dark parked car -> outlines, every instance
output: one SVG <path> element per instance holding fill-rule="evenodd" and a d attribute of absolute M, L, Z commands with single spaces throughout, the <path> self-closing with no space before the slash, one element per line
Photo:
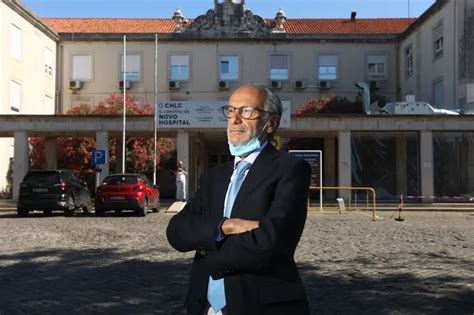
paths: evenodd
<path fill-rule="evenodd" d="M 54 210 L 60 210 L 64 211 L 65 216 L 72 216 L 76 208 L 81 208 L 86 213 L 88 213 L 92 204 L 90 193 L 85 182 L 81 180 L 70 170 L 31 170 L 26 175 L 20 185 L 19 196 L 17 207 L 17 212 L 20 217 L 28 216 L 30 210 L 42 210 L 45 214 L 49 214 Z"/>
<path fill-rule="evenodd" d="M 135 174 L 116 174 L 107 176 L 102 183 L 97 189 L 95 200 L 95 212 L 97 216 L 103 216 L 106 211 L 114 211 L 118 216 L 124 210 L 133 210 L 138 216 L 145 216 L 150 208 L 154 212 L 158 212 L 160 205 L 160 194 L 157 186 L 154 186 L 145 175 Z"/>

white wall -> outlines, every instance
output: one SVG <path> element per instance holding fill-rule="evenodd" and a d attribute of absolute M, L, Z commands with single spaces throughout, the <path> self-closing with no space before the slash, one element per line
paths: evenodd
<path fill-rule="evenodd" d="M 432 104 L 434 103 L 433 92 L 433 85 L 436 80 L 442 79 L 444 87 L 444 104 L 443 108 L 450 109 L 458 108 L 463 105 L 460 101 L 465 95 L 465 83 L 459 80 L 459 42 L 462 38 L 463 34 L 463 20 L 464 0 L 450 0 L 443 8 L 431 16 L 424 23 L 419 26 L 406 38 L 400 43 L 400 53 L 399 62 L 401 94 L 404 99 L 405 94 L 413 93 L 418 101 L 426 101 Z M 440 23 L 442 23 L 444 32 L 443 37 L 444 43 L 443 56 L 437 59 L 433 57 L 433 28 Z M 405 49 L 411 44 L 414 52 L 413 58 L 414 72 L 411 77 L 406 77 L 406 70 Z"/>
<path fill-rule="evenodd" d="M 284 43 L 240 42 L 163 42 L 159 43 L 158 58 L 158 81 L 159 99 L 180 98 L 196 100 L 214 100 L 227 98 L 236 87 L 245 83 L 269 84 L 268 74 L 269 54 L 274 53 L 286 53 L 290 54 L 289 81 L 283 83 L 283 87 L 277 94 L 293 102 L 293 112 L 311 97 L 318 96 L 321 92 L 317 87 L 317 64 L 319 54 L 338 54 L 339 79 L 331 85 L 331 89 L 323 92 L 327 94 L 333 93 L 353 99 L 358 91 L 354 86 L 354 82 L 363 80 L 368 81 L 366 67 L 367 55 L 373 53 L 387 55 L 388 75 L 386 80 L 382 82 L 380 93 L 394 101 L 396 97 L 396 43 L 312 43 L 302 42 Z M 61 91 L 62 111 L 66 112 L 71 106 L 71 101 L 78 102 L 82 100 L 96 104 L 112 93 L 121 93 L 119 86 L 120 57 L 123 47 L 122 42 L 65 42 L 61 43 L 63 54 Z M 153 103 L 154 71 L 154 42 L 131 42 L 127 44 L 127 53 L 138 53 L 142 54 L 142 82 L 133 82 L 130 93 L 145 103 Z M 71 60 L 74 53 L 90 53 L 93 57 L 93 70 L 92 81 L 83 83 L 83 88 L 75 94 L 67 88 L 71 77 Z M 181 90 L 171 92 L 168 87 L 169 74 L 168 65 L 169 56 L 174 53 L 189 53 L 191 73 L 189 82 L 181 82 Z M 222 54 L 236 54 L 240 56 L 240 80 L 231 83 L 229 92 L 218 90 L 219 72 L 218 58 Z M 305 80 L 309 87 L 303 91 L 294 90 L 295 80 Z"/>

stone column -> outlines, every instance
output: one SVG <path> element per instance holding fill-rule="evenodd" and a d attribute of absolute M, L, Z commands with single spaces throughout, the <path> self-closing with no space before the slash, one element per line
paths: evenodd
<path fill-rule="evenodd" d="M 337 185 L 336 180 L 336 148 L 335 137 L 331 136 L 324 137 L 323 167 L 323 185 L 327 187 L 333 187 Z M 324 191 L 324 197 L 331 201 L 335 201 L 336 195 L 336 191 L 332 190 Z"/>
<path fill-rule="evenodd" d="M 104 178 L 109 175 L 109 136 L 107 131 L 97 131 L 96 134 L 96 149 L 99 150 L 106 150 L 106 163 L 103 165 L 97 166 L 100 167 L 102 171 L 98 173 L 99 179 L 99 183 L 101 183 Z"/>
<path fill-rule="evenodd" d="M 352 186 L 351 161 L 351 131 L 340 131 L 338 134 L 338 186 L 348 187 Z M 346 190 L 339 190 L 339 196 L 347 200 L 350 195 L 350 191 Z"/>
<path fill-rule="evenodd" d="M 433 139 L 431 131 L 420 131 L 420 153 L 421 187 L 421 194 L 427 198 L 423 198 L 423 202 L 427 202 L 429 203 L 433 201 L 430 197 L 434 195 L 434 185 L 433 162 Z"/>
<path fill-rule="evenodd" d="M 45 143 L 45 150 L 46 168 L 49 169 L 57 169 L 57 139 L 55 138 L 46 138 Z"/>
<path fill-rule="evenodd" d="M 191 176 L 190 171 L 190 140 L 189 133 L 187 132 L 182 131 L 178 131 L 177 136 L 177 161 L 182 161 L 184 166 L 188 172 L 188 176 L 186 182 L 186 195 L 188 199 L 189 197 L 189 184 Z"/>
<path fill-rule="evenodd" d="M 398 195 L 402 194 L 407 196 L 407 190 L 408 177 L 407 170 L 408 172 L 407 161 L 407 138 L 403 136 L 398 136 L 395 138 L 396 162 L 396 192 Z"/>
<path fill-rule="evenodd" d="M 12 192 L 14 200 L 18 200 L 19 192 L 19 186 L 28 171 L 29 167 L 29 152 L 28 133 L 25 131 L 14 131 L 14 157 L 13 184 L 13 188 Z"/>
<path fill-rule="evenodd" d="M 466 186 L 467 191 L 463 191 L 460 193 L 470 193 L 474 192 L 474 136 L 473 136 L 466 132 L 465 136 L 468 141 L 464 141 L 465 147 L 466 156 L 467 162 L 466 160 L 467 170 L 467 188 Z"/>

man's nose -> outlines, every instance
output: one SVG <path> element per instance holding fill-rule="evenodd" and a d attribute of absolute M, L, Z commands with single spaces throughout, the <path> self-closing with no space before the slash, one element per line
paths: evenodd
<path fill-rule="evenodd" d="M 229 119 L 230 124 L 241 124 L 242 122 L 242 120 L 240 116 L 237 112 L 238 111 L 233 112 L 228 119 Z"/>

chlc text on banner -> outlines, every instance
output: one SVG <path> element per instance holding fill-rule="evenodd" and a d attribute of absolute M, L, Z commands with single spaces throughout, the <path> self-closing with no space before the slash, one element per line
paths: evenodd
<path fill-rule="evenodd" d="M 157 103 L 157 109 L 156 113 L 157 117 L 157 128 L 226 128 L 227 124 L 227 119 L 223 116 L 221 107 L 228 105 L 226 101 L 168 101 Z M 288 100 L 283 102 L 283 113 L 280 125 L 281 128 L 290 128 L 291 108 L 291 104 Z"/>

